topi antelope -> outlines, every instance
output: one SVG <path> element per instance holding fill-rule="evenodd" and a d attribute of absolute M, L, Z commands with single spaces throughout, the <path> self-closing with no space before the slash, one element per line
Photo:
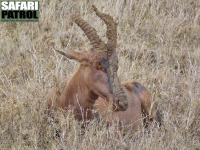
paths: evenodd
<path fill-rule="evenodd" d="M 117 37 L 117 25 L 114 21 L 112 17 L 106 14 L 99 12 L 95 6 L 92 6 L 96 14 L 99 18 L 103 20 L 107 27 L 106 35 L 108 40 L 107 43 L 104 43 L 97 34 L 96 30 L 88 24 L 88 23 L 78 16 L 72 17 L 73 21 L 83 30 L 87 37 L 90 41 L 93 48 L 92 50 L 82 51 L 83 52 L 70 50 L 66 51 L 55 50 L 67 58 L 76 60 L 81 63 L 76 71 L 68 81 L 63 91 L 58 99 L 58 106 L 63 109 L 67 109 L 72 106 L 75 118 L 82 121 L 93 119 L 93 115 L 92 111 L 95 107 L 103 117 L 108 118 L 108 122 L 112 121 L 107 117 L 111 115 L 108 112 L 109 102 L 112 102 L 112 118 L 118 118 L 126 126 L 131 125 L 135 129 L 142 125 L 142 113 L 144 113 L 152 117 L 153 117 L 150 107 L 151 107 L 152 103 L 151 95 L 149 93 L 140 83 L 134 82 L 128 82 L 121 84 L 117 75 L 118 65 L 118 58 L 116 53 Z M 49 99 L 48 106 L 49 108 L 53 107 L 53 99 Z"/>

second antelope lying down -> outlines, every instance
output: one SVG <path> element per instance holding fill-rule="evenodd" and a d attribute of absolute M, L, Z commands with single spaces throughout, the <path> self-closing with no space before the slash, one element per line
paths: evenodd
<path fill-rule="evenodd" d="M 88 23 L 81 18 L 77 16 L 73 17 L 73 21 L 82 29 L 90 41 L 93 48 L 92 50 L 82 51 L 83 52 L 70 50 L 64 51 L 56 51 L 68 58 L 76 60 L 81 63 L 79 67 L 67 83 L 65 87 L 58 100 L 58 105 L 63 109 L 73 108 L 73 112 L 76 119 L 84 121 L 93 119 L 94 117 L 93 112 L 92 114 L 94 108 L 104 117 L 108 119 L 107 121 L 111 123 L 113 119 L 117 119 L 125 126 L 129 126 L 134 129 L 136 129 L 142 125 L 142 115 L 143 113 L 154 119 L 156 118 L 156 113 L 155 109 L 151 110 L 152 101 L 151 96 L 147 90 L 139 83 L 135 82 L 126 82 L 121 84 L 117 75 L 118 65 L 118 58 L 116 53 L 117 35 L 117 25 L 114 21 L 111 16 L 99 12 L 95 6 L 92 6 L 97 16 L 102 19 L 107 26 L 107 30 L 106 35 L 108 39 L 107 43 L 105 43 L 101 40 L 97 34 L 95 29 L 91 27 Z M 109 107 L 109 102 L 112 102 L 113 106 L 113 110 L 111 115 L 108 111 Z M 48 106 L 49 108 L 53 107 L 53 99 L 49 99 Z"/>

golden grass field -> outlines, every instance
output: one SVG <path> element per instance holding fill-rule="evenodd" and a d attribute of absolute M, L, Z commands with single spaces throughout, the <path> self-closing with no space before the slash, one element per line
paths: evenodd
<path fill-rule="evenodd" d="M 96 150 L 109 149 L 154 150 L 200 150 L 200 0 L 108 0 L 83 0 L 79 1 L 65 0 L 40 0 L 40 21 L 33 23 L 14 22 L 10 23 L 0 22 L 0 149 L 17 149 L 21 150 L 38 149 L 79 149 Z M 90 48 L 90 44 L 86 37 L 79 27 L 70 21 L 70 15 L 75 14 L 79 14 L 93 26 L 97 29 L 99 35 L 105 40 L 106 27 L 100 19 L 96 17 L 91 8 L 91 4 L 95 4 L 98 9 L 113 16 L 118 23 L 118 43 L 117 50 L 119 57 L 119 68 L 118 75 L 122 81 L 132 80 L 140 82 L 149 90 L 163 115 L 161 128 L 153 125 L 136 132 L 130 131 L 124 133 L 120 133 L 116 136 L 116 128 L 114 125 L 107 129 L 103 122 L 92 121 L 83 132 L 78 122 L 69 113 L 55 112 L 59 122 L 51 124 L 48 123 L 48 117 L 46 113 L 48 96 L 56 81 L 62 82 L 69 78 L 76 68 L 78 63 L 64 58 L 53 50 L 54 48 L 66 50 L 70 47 L 71 48 L 83 50 Z M 55 138 L 55 132 L 58 128 L 61 132 L 61 138 Z"/>

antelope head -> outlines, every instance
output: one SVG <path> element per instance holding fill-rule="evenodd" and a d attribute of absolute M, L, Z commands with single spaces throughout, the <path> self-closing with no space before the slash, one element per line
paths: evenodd
<path fill-rule="evenodd" d="M 103 98 L 104 99 L 113 101 L 113 107 L 115 111 L 121 110 L 124 111 L 128 108 L 128 104 L 127 97 L 120 83 L 119 79 L 117 75 L 118 67 L 118 58 L 116 53 L 117 35 L 117 24 L 112 17 L 106 14 L 99 12 L 93 4 L 93 9 L 98 17 L 103 20 L 107 27 L 106 35 L 108 40 L 107 43 L 104 43 L 97 34 L 96 30 L 92 27 L 84 20 L 78 16 L 73 16 L 72 19 L 83 31 L 86 35 L 90 42 L 93 48 L 92 50 L 82 51 L 72 51 L 74 50 L 62 51 L 56 50 L 56 51 L 70 59 L 78 60 L 84 67 L 87 67 L 87 76 L 89 77 L 87 83 L 88 87 L 91 89 L 92 93 Z"/>

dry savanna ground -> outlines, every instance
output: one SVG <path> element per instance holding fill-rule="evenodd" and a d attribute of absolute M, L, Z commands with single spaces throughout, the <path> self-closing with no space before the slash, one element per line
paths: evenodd
<path fill-rule="evenodd" d="M 0 22 L 0 149 L 96 149 L 120 149 L 153 150 L 157 149 L 170 150 L 200 150 L 200 0 L 103 0 L 99 1 L 87 0 L 78 1 L 66 0 L 40 0 L 40 21 L 33 23 L 8 23 Z M 70 113 L 55 112 L 59 123 L 48 124 L 48 117 L 46 113 L 48 96 L 51 89 L 57 81 L 61 82 L 69 78 L 79 63 L 64 58 L 53 50 L 54 48 L 63 49 L 72 48 L 82 50 L 90 48 L 89 42 L 81 29 L 71 22 L 70 17 L 71 14 L 79 14 L 93 26 L 97 29 L 99 35 L 105 40 L 105 26 L 101 20 L 97 18 L 91 8 L 91 4 L 95 4 L 99 10 L 111 14 L 118 23 L 118 41 L 117 50 L 119 57 L 119 67 L 118 74 L 121 81 L 132 80 L 142 83 L 152 94 L 154 100 L 157 104 L 163 115 L 161 128 L 152 125 L 137 132 L 129 131 L 123 134 L 121 133 L 116 134 L 116 128 L 114 125 L 107 129 L 103 121 L 99 123 L 92 121 L 86 128 L 83 133 L 79 124 Z M 60 138 L 55 138 L 55 132 L 57 128 L 61 131 Z"/>

